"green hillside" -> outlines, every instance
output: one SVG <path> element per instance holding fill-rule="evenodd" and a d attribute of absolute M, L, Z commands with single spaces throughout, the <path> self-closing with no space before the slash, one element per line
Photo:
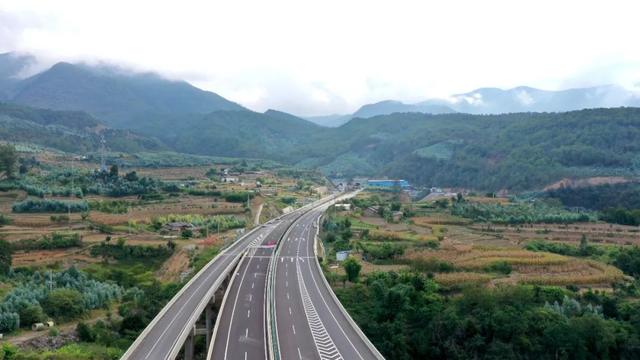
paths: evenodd
<path fill-rule="evenodd" d="M 371 175 L 353 170 L 368 168 L 363 162 L 373 167 L 376 175 L 385 175 L 405 178 L 415 183 L 428 185 L 455 186 L 492 190 L 505 188 L 519 190 L 541 187 L 564 177 L 583 177 L 599 175 L 636 175 L 640 169 L 640 108 L 617 108 L 584 110 L 562 113 L 526 113 L 494 115 L 445 114 L 441 115 L 409 114 L 395 114 L 364 119 L 355 119 L 338 128 L 327 131 L 305 150 L 310 158 L 325 153 L 315 164 L 348 175 Z M 358 159 L 352 165 L 344 159 Z"/>
<path fill-rule="evenodd" d="M 157 151 L 168 148 L 158 140 L 140 135 L 128 130 L 109 129 L 88 114 L 82 112 L 45 110 L 10 104 L 0 103 L 0 140 L 16 142 L 32 143 L 65 151 L 80 153 L 96 151 L 100 145 L 100 137 L 103 136 L 107 142 L 110 150 L 126 152 Z"/>
<path fill-rule="evenodd" d="M 218 110 L 245 110 L 242 106 L 227 100 L 214 93 L 201 90 L 183 81 L 172 81 L 151 73 L 140 74 L 132 73 L 117 68 L 103 67 L 94 67 L 65 63 L 58 63 L 48 70 L 20 82 L 10 97 L 10 101 L 30 106 L 61 110 L 79 110 L 87 112 L 108 124 L 117 127 L 129 127 L 132 119 L 143 115 L 152 114 L 206 113 Z"/>

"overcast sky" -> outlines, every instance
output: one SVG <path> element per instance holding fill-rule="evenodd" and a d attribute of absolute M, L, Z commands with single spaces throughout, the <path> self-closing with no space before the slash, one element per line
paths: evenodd
<path fill-rule="evenodd" d="M 46 65 L 59 60 L 93 62 L 101 60 L 141 70 L 156 71 L 168 77 L 182 79 L 259 111 L 273 108 L 302 115 L 352 112 L 362 104 L 387 99 L 415 101 L 470 91 L 479 87 L 511 87 L 527 85 L 551 90 L 582 86 L 616 83 L 636 91 L 640 91 L 640 6 L 638 1 L 476 1 L 361 1 L 335 0 L 135 1 L 65 1 L 0 0 L 0 52 L 15 51 L 36 54 Z"/>

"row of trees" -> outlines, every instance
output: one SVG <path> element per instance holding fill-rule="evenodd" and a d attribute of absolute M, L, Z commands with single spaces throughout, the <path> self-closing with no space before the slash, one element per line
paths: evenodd
<path fill-rule="evenodd" d="M 87 212 L 89 209 L 89 204 L 85 201 L 74 201 L 51 199 L 26 199 L 26 200 L 14 203 L 11 210 L 15 213 L 31 213 L 50 212 L 54 213 L 77 212 Z"/>
<path fill-rule="evenodd" d="M 542 202 L 519 202 L 506 205 L 491 203 L 459 202 L 454 203 L 451 209 L 451 214 L 459 216 L 469 218 L 475 221 L 515 225 L 520 224 L 543 223 L 559 223 L 563 224 L 579 222 L 586 222 L 595 220 L 594 214 L 587 211 L 575 211 L 567 210 L 562 207 L 548 205 Z"/>
<path fill-rule="evenodd" d="M 15 250 L 46 250 L 67 248 L 74 247 L 82 247 L 82 238 L 79 233 L 66 233 L 54 232 L 54 233 L 42 236 L 41 238 L 33 239 L 23 239 L 13 243 L 12 245 Z"/>

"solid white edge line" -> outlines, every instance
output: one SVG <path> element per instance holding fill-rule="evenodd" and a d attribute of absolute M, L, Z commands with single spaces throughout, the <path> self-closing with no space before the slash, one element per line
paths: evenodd
<path fill-rule="evenodd" d="M 237 276 L 235 276 L 235 268 L 234 270 L 233 275 L 227 289 L 224 294 L 221 306 L 216 317 L 216 321 L 214 327 L 213 333 L 212 333 L 210 345 L 207 354 L 207 360 L 210 360 L 213 354 L 214 346 L 218 330 L 220 325 L 220 321 L 224 310 L 227 303 L 228 297 L 230 290 L 233 286 L 236 280 Z M 246 257 L 246 253 L 241 259 L 238 264 L 238 269 L 242 264 Z"/>
<path fill-rule="evenodd" d="M 169 310 L 175 303 L 188 289 L 195 281 L 212 267 L 218 260 L 223 258 L 221 255 L 225 254 L 230 249 L 238 246 L 248 237 L 259 230 L 262 227 L 255 227 L 239 239 L 229 246 L 225 248 L 208 263 L 181 288 L 178 292 L 163 308 L 145 328 L 132 344 L 121 358 L 120 360 L 129 360 L 132 354 L 160 320 Z"/>

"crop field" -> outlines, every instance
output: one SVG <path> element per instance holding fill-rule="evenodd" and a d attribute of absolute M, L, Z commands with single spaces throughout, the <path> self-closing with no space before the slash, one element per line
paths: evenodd
<path fill-rule="evenodd" d="M 600 258 L 576 257 L 541 251 L 531 251 L 523 248 L 533 240 L 570 245 L 575 249 L 585 238 L 589 245 L 607 253 L 619 246 L 640 245 L 640 232 L 637 227 L 602 223 L 593 221 L 564 224 L 550 224 L 540 223 L 511 225 L 476 222 L 471 219 L 452 215 L 449 210 L 419 203 L 407 203 L 402 205 L 413 215 L 398 222 L 381 216 L 365 215 L 357 208 L 349 212 L 340 212 L 336 215 L 339 222 L 348 218 L 355 237 L 366 234 L 366 238 L 359 241 L 360 247 L 376 243 L 381 244 L 386 243 L 404 247 L 403 255 L 382 261 L 367 261 L 356 251 L 355 256 L 362 261 L 362 273 L 366 274 L 376 271 L 386 271 L 402 269 L 422 269 L 431 273 L 439 284 L 450 286 L 472 283 L 492 286 L 500 283 L 590 287 L 609 290 L 614 283 L 625 280 L 622 270 L 604 262 L 608 255 Z M 498 206 L 510 206 L 506 198 L 488 198 L 475 196 L 466 200 L 481 204 L 494 204 Z M 439 246 L 427 248 L 419 244 L 436 240 Z M 367 199 L 366 192 L 359 195 L 361 199 Z"/>

